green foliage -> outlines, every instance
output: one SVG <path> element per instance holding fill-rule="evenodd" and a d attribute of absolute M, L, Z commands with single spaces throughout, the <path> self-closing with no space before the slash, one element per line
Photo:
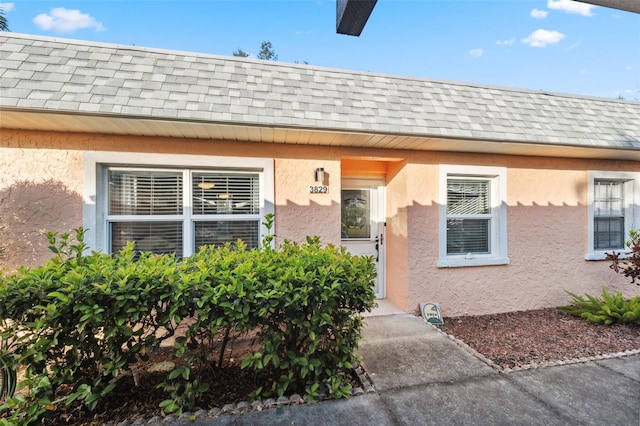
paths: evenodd
<path fill-rule="evenodd" d="M 257 56 L 258 59 L 267 60 L 277 61 L 278 60 L 278 56 L 273 48 L 273 47 L 270 41 L 264 41 L 261 43 L 261 47 L 259 52 Z"/>
<path fill-rule="evenodd" d="M 4 337 L 0 337 L 0 402 L 5 398 L 12 398 L 15 392 L 17 384 L 17 373 L 15 363 L 12 358 L 14 357 L 13 353 L 8 349 L 9 343 Z M 0 330 L 5 329 L 6 325 L 2 323 Z"/>
<path fill-rule="evenodd" d="M 631 323 L 640 325 L 640 297 L 636 296 L 630 299 L 624 299 L 621 293 L 609 294 L 603 286 L 602 293 L 602 297 L 600 298 L 587 294 L 583 297 L 570 292 L 566 292 L 572 297 L 571 305 L 559 307 L 561 309 L 573 315 L 579 316 L 592 323 L 609 325 L 618 323 L 627 324 Z"/>
<path fill-rule="evenodd" d="M 0 31 L 9 31 L 9 29 L 8 22 L 6 18 L 4 9 L 0 6 Z"/>
<path fill-rule="evenodd" d="M 246 52 L 240 48 L 239 48 L 235 51 L 232 52 L 233 56 L 238 57 L 249 57 L 249 53 Z"/>
<path fill-rule="evenodd" d="M 634 283 L 640 286 L 640 230 L 631 230 L 629 233 L 630 240 L 626 242 L 626 245 L 630 250 L 624 254 L 617 252 L 607 253 L 606 259 L 612 261 L 610 268 L 616 272 L 621 274 L 631 279 L 631 283 Z"/>
<path fill-rule="evenodd" d="M 359 314 L 374 307 L 373 284 L 375 269 L 371 258 L 352 256 L 342 248 L 321 245 L 319 238 L 308 238 L 305 245 L 286 241 L 278 249 L 273 246 L 274 237 L 269 231 L 260 249 L 249 249 L 240 241 L 233 245 L 203 247 L 189 258 L 135 252 L 132 243 L 118 254 L 86 253 L 83 229 L 78 229 L 73 243 L 68 235 L 49 234 L 50 247 L 55 255 L 45 266 L 20 271 L 0 278 L 0 318 L 6 325 L 1 334 L 3 341 L 12 343 L 0 355 L 3 365 L 14 369 L 19 365 L 26 366 L 25 379 L 20 385 L 28 391 L 7 399 L 0 409 L 0 414 L 18 423 L 40 422 L 61 404 L 92 410 L 99 406 L 101 399 L 112 391 L 119 376 L 180 328 L 187 331 L 175 339 L 174 349 L 175 365 L 159 386 L 167 392 L 167 399 L 160 404 L 164 412 L 181 412 L 196 405 L 199 397 L 215 384 L 215 371 L 226 366 L 225 350 L 237 337 L 251 333 L 257 337 L 260 347 L 242 361 L 242 368 L 272 379 L 253 391 L 255 396 L 282 395 L 301 385 L 311 400 L 322 393 L 337 397 L 349 397 L 351 389 L 348 376 L 355 360 L 355 351 L 361 336 L 362 320 Z M 270 230 L 273 225 L 273 215 L 267 215 L 264 224 Z"/>
<path fill-rule="evenodd" d="M 69 234 L 47 234 L 54 257 L 42 267 L 21 270 L 0 280 L 0 319 L 9 325 L 2 331 L 2 338 L 11 342 L 12 366 L 22 365 L 26 367 L 26 380 L 20 385 L 29 389 L 28 395 L 8 399 L 0 410 L 12 409 L 16 421 L 24 422 L 45 416 L 58 405 L 81 401 L 88 410 L 94 410 L 100 399 L 114 388 L 114 380 L 133 363 L 145 358 L 145 351 L 155 349 L 162 339 L 173 333 L 172 321 L 167 315 L 167 301 L 173 294 L 174 281 L 178 280 L 176 259 L 171 256 L 155 256 L 148 253 L 136 254 L 131 244 L 119 254 L 111 256 L 99 253 L 85 254 L 84 231 L 80 228 L 76 234 L 77 244 L 71 243 Z"/>

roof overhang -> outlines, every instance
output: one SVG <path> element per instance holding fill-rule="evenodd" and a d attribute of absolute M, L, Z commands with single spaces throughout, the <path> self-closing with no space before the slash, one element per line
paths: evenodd
<path fill-rule="evenodd" d="M 360 35 L 370 16 L 378 0 L 337 0 L 336 5 L 336 10 L 337 14 L 336 19 L 336 29 L 337 33 L 356 36 Z"/>
<path fill-rule="evenodd" d="M 576 0 L 584 3 L 588 3 L 593 5 L 606 7 L 626 11 L 636 13 L 640 13 L 640 0 Z"/>
<path fill-rule="evenodd" d="M 283 144 L 356 148 L 455 152 L 546 157 L 628 160 L 640 161 L 640 150 L 600 147 L 564 145 L 508 140 L 491 140 L 456 138 L 448 138 L 432 135 L 372 133 L 340 129 L 305 128 L 293 126 L 267 126 L 263 124 L 218 122 L 165 118 L 152 118 L 145 116 L 126 116 L 111 114 L 93 114 L 56 111 L 0 108 L 1 129 L 53 132 L 84 133 L 106 135 L 171 138 L 262 143 L 279 143 Z"/>

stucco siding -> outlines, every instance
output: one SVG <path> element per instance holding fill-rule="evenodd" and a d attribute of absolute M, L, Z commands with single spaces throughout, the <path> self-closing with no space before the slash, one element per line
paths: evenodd
<path fill-rule="evenodd" d="M 275 166 L 276 206 L 276 233 L 279 241 L 286 239 L 300 242 L 305 241 L 306 236 L 319 236 L 322 242 L 340 245 L 340 159 L 302 159 L 278 158 Z M 325 168 L 325 182 L 314 182 L 314 170 L 319 167 Z M 316 186 L 324 184 L 329 186 L 329 193 L 310 193 L 309 186 Z M 319 151 L 317 157 L 324 155 Z"/>
<path fill-rule="evenodd" d="M 599 294 L 603 285 L 612 290 L 620 290 L 627 295 L 640 294 L 639 289 L 611 271 L 605 261 L 586 261 L 587 243 L 587 169 L 616 170 L 626 167 L 638 171 L 638 164 L 631 162 L 624 164 L 620 162 L 525 158 L 504 156 L 467 158 L 456 155 L 442 155 L 436 160 L 444 164 L 490 165 L 506 167 L 508 171 L 507 196 L 507 211 L 508 265 L 453 268 L 438 268 L 435 264 L 438 254 L 438 241 L 432 234 L 437 232 L 438 216 L 437 197 L 433 192 L 425 200 L 424 193 L 435 186 L 423 184 L 417 176 L 430 176 L 435 179 L 431 165 L 419 166 L 421 170 L 412 169 L 412 188 L 409 197 L 415 200 L 408 216 L 410 261 L 409 265 L 410 289 L 407 306 L 411 310 L 416 310 L 420 301 L 440 301 L 444 315 L 451 316 L 542 308 L 565 304 L 569 299 L 564 290 L 580 293 Z"/>
<path fill-rule="evenodd" d="M 39 141 L 29 139 L 29 134 L 11 141 L 11 147 L 0 145 L 0 251 L 0 268 L 5 267 L 13 269 L 19 266 L 35 266 L 41 264 L 49 258 L 48 242 L 45 236 L 45 232 L 67 232 L 71 229 L 81 225 L 82 211 L 82 176 L 81 153 L 75 150 L 45 149 L 35 148 L 31 145 Z"/>
<path fill-rule="evenodd" d="M 408 247 L 407 204 L 407 172 L 405 162 L 392 164 L 387 177 L 386 190 L 387 209 L 386 230 L 386 297 L 394 303 L 403 309 L 408 310 L 409 276 L 408 261 L 409 251 Z"/>
<path fill-rule="evenodd" d="M 308 235 L 319 235 L 324 243 L 340 244 L 340 191 L 342 174 L 384 177 L 386 182 L 386 296 L 403 309 L 414 312 L 421 301 L 439 301 L 446 316 L 500 312 L 557 306 L 570 300 L 564 291 L 598 294 L 603 285 L 628 295 L 640 294 L 640 287 L 630 285 L 625 278 L 610 271 L 606 261 L 586 261 L 588 230 L 588 170 L 640 171 L 640 165 L 633 161 L 558 159 L 531 157 L 318 147 L 162 138 L 147 138 L 2 130 L 0 142 L 0 245 L 5 251 L 0 267 L 34 266 L 43 263 L 50 255 L 43 233 L 47 231 L 68 232 L 83 224 L 83 154 L 89 151 L 134 152 L 172 155 L 179 166 L 181 155 L 218 156 L 273 159 L 277 241 L 284 239 L 301 241 Z M 506 168 L 507 239 L 509 264 L 494 266 L 438 268 L 440 204 L 439 184 L 441 164 Z M 328 194 L 310 194 L 309 186 L 314 185 L 313 170 L 322 166 L 327 174 L 324 184 L 330 187 Z"/>

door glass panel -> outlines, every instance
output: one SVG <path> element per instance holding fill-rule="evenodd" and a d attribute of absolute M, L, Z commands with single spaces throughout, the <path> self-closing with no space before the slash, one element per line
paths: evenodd
<path fill-rule="evenodd" d="M 371 197 L 370 190 L 366 189 L 359 189 L 355 190 L 343 190 L 341 202 L 342 207 L 341 214 L 341 229 L 342 239 L 369 239 L 371 236 Z"/>

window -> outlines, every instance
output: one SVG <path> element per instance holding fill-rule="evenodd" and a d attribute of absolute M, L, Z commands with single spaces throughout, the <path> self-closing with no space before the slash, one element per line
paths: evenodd
<path fill-rule="evenodd" d="M 625 181 L 594 180 L 594 246 L 595 250 L 611 249 L 623 249 L 625 236 L 624 233 L 625 209 L 624 207 L 625 203 L 624 190 Z"/>
<path fill-rule="evenodd" d="M 639 209 L 634 207 L 637 199 L 638 183 L 636 183 L 640 177 L 639 173 L 609 172 L 589 172 L 589 250 L 586 257 L 590 260 L 604 259 L 607 252 L 615 251 L 620 252 L 626 250 L 625 246 L 629 231 L 638 223 L 637 217 Z"/>
<path fill-rule="evenodd" d="M 182 156 L 156 156 L 152 166 L 141 163 L 145 158 L 136 154 L 121 154 L 126 157 L 134 157 L 126 164 L 135 164 L 136 160 L 141 162 L 133 166 L 112 163 L 113 156 L 106 154 L 85 155 L 85 177 L 91 182 L 85 185 L 85 192 L 93 190 L 96 194 L 86 198 L 95 198 L 95 204 L 85 205 L 85 227 L 97 230 L 90 233 L 91 247 L 108 252 L 120 251 L 129 241 L 134 241 L 137 249 L 159 253 L 175 253 L 180 257 L 190 255 L 203 245 L 233 243 L 240 239 L 250 247 L 258 247 L 264 233 L 261 223 L 263 216 L 273 210 L 272 162 L 268 160 L 234 159 L 213 157 L 185 156 L 181 159 L 187 167 L 175 167 L 172 163 Z M 204 167 L 203 164 L 219 164 L 219 167 Z M 229 167 L 230 165 L 239 166 L 240 161 L 244 167 Z"/>
<path fill-rule="evenodd" d="M 444 267 L 467 266 L 495 264 L 505 264 L 509 262 L 506 256 L 506 173 L 504 168 L 459 166 L 441 166 L 440 258 L 437 266 Z"/>

